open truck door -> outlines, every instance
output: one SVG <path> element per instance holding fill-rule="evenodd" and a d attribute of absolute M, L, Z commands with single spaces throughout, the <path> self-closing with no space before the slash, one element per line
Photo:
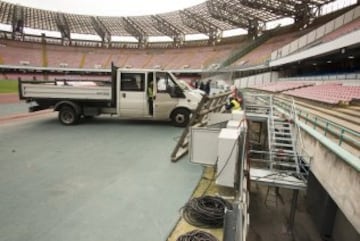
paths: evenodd
<path fill-rule="evenodd" d="M 177 106 L 178 102 L 179 95 L 185 97 L 182 93 L 176 93 L 176 89 L 179 89 L 177 85 L 174 81 L 169 73 L 165 72 L 156 72 L 156 93 L 154 101 L 154 117 L 157 119 L 164 119 L 169 118 L 172 111 Z"/>
<path fill-rule="evenodd" d="M 147 104 L 146 85 L 146 80 L 145 76 L 146 76 L 144 72 L 121 72 L 120 69 L 117 76 L 118 86 L 118 90 L 119 96 L 117 102 L 118 113 L 120 117 L 144 117 L 147 112 L 147 107 L 146 109 Z"/>

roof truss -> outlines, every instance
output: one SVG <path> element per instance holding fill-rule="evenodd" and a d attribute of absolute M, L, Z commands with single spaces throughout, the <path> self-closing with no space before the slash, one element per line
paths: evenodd
<path fill-rule="evenodd" d="M 295 10 L 292 6 L 285 3 L 281 1 L 275 0 L 240 0 L 239 2 L 242 4 L 255 9 L 261 9 L 264 11 L 268 11 L 278 16 L 287 17 L 293 16 L 296 14 Z"/>
<path fill-rule="evenodd" d="M 184 11 L 180 11 L 180 14 L 183 24 L 200 32 L 209 36 L 209 40 L 212 41 L 219 39 L 220 36 L 221 38 L 222 31 L 214 24 L 212 22 L 201 17 L 195 13 L 191 12 L 187 10 L 182 10 Z"/>
<path fill-rule="evenodd" d="M 273 13 L 260 8 L 255 8 L 244 5 L 238 0 L 210 0 L 206 3 L 212 16 L 223 21 L 227 21 L 232 24 L 239 27 L 248 28 L 249 22 L 255 22 L 253 21 L 264 22 L 271 21 L 279 18 L 279 16 Z"/>
<path fill-rule="evenodd" d="M 145 30 L 142 29 L 132 18 L 128 17 L 124 17 L 123 20 L 124 26 L 126 31 L 138 39 L 139 43 L 139 47 L 145 47 L 147 43 L 148 37 Z"/>
<path fill-rule="evenodd" d="M 174 41 L 175 45 L 180 44 L 185 40 L 185 34 L 179 29 L 177 27 L 158 15 L 152 15 L 151 17 L 154 25 L 156 29 L 168 36 L 172 38 Z"/>

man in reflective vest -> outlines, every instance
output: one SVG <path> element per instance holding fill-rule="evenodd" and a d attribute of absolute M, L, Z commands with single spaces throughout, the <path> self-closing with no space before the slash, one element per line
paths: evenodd
<path fill-rule="evenodd" d="M 230 110 L 232 111 L 237 110 L 241 110 L 241 106 L 239 102 L 234 98 L 232 97 L 229 98 L 229 103 L 227 103 L 225 107 L 227 109 L 225 110 Z"/>

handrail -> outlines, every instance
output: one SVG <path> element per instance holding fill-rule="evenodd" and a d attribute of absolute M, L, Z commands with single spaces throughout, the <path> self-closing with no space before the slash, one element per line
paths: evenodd
<path fill-rule="evenodd" d="M 297 123 L 298 118 L 298 114 L 295 101 L 293 97 L 292 99 L 292 118 L 293 118 L 295 123 L 294 123 L 297 128 L 297 133 L 299 136 L 300 144 L 302 149 L 304 149 L 303 139 L 302 138 L 301 134 L 300 127 Z"/>
<path fill-rule="evenodd" d="M 315 138 L 321 143 L 329 149 L 333 151 L 336 155 L 342 159 L 360 173 L 360 163 L 359 161 L 360 159 L 349 152 L 343 149 L 339 148 L 336 143 L 333 142 L 324 136 L 321 135 L 319 136 L 316 130 L 313 129 L 307 125 L 303 123 L 299 122 L 300 127 L 309 134 Z"/>
<path fill-rule="evenodd" d="M 310 114 L 310 113 L 303 110 L 298 110 L 298 116 L 299 116 L 305 120 L 306 125 L 308 121 L 313 124 L 313 128 L 315 131 L 317 127 L 324 129 L 324 136 L 326 136 L 328 132 L 329 133 L 339 138 L 339 140 L 338 145 L 341 146 L 344 141 L 345 141 L 354 146 L 357 148 L 360 148 L 360 141 L 354 138 L 359 138 L 360 140 L 360 133 L 326 119 L 322 117 L 315 114 Z M 285 110 L 290 111 L 290 104 L 285 102 L 278 99 L 276 99 L 277 103 L 280 106 L 285 109 Z M 313 119 L 310 119 L 312 115 Z"/>

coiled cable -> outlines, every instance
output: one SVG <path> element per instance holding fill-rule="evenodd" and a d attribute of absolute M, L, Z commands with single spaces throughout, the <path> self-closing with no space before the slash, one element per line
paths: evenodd
<path fill-rule="evenodd" d="M 203 231 L 197 230 L 193 230 L 178 237 L 176 241 L 218 241 L 218 239 L 216 237 L 209 233 Z"/>
<path fill-rule="evenodd" d="M 232 209 L 231 203 L 225 200 L 220 197 L 208 196 L 204 196 L 202 197 L 194 198 L 187 202 L 182 209 L 182 217 L 190 224 L 197 227 L 208 228 L 219 228 L 223 226 L 225 213 L 225 209 Z"/>

